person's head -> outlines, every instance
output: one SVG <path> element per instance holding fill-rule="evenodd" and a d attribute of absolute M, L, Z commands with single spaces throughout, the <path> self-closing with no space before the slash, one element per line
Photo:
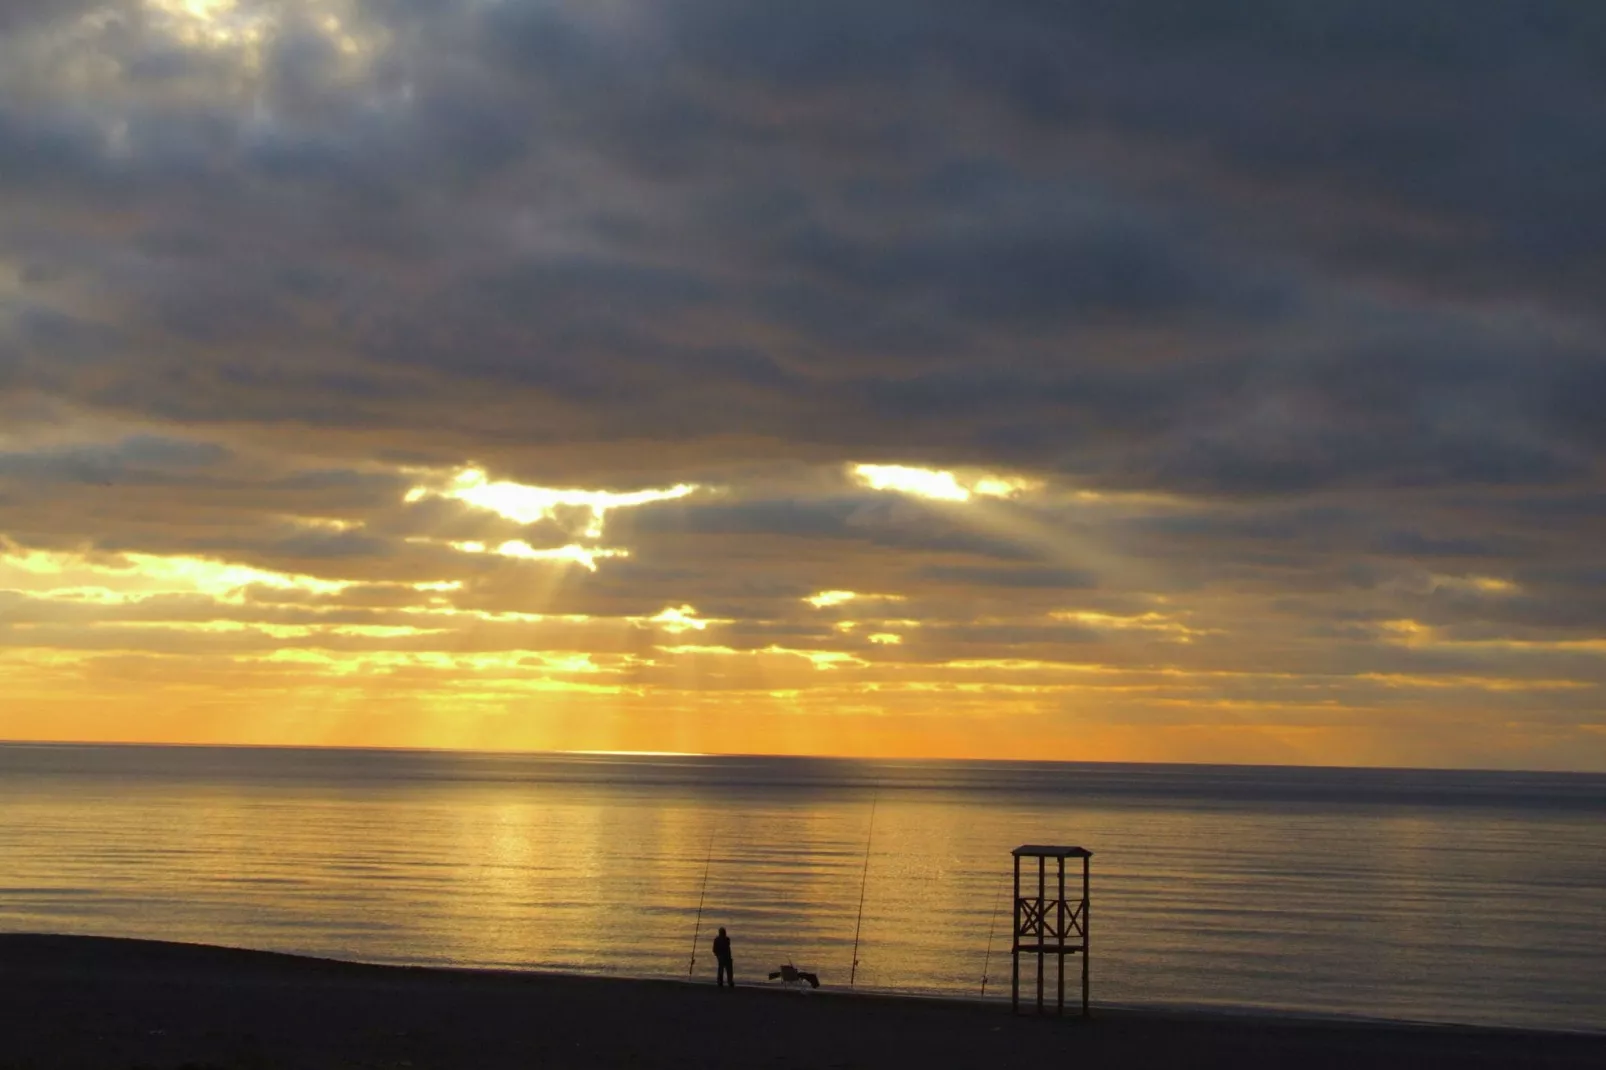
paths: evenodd
<path fill-rule="evenodd" d="M 726 936 L 726 930 L 724 927 L 720 927 L 718 931 L 720 936 Z"/>

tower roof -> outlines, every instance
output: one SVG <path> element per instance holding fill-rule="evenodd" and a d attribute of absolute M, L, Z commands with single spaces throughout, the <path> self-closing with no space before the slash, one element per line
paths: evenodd
<path fill-rule="evenodd" d="M 1080 846 L 1057 846 L 1028 844 L 1017 847 L 1011 852 L 1015 857 L 1084 858 L 1091 857 L 1092 852 Z"/>

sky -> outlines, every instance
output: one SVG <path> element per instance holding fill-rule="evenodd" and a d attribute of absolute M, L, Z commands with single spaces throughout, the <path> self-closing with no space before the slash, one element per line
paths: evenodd
<path fill-rule="evenodd" d="M 695 0 L 0 0 L 0 738 L 1606 770 L 1606 15 L 1598 0 L 1055 0 L 813 0 L 805 5 Z"/>

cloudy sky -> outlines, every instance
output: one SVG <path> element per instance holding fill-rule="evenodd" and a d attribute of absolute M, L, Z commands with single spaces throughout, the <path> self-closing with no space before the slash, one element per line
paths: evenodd
<path fill-rule="evenodd" d="M 992 0 L 0 0 L 0 737 L 1606 769 L 1606 6 L 1595 0 Z"/>

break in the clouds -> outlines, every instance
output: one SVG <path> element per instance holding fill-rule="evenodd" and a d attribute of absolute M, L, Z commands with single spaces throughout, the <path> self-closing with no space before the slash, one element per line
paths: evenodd
<path fill-rule="evenodd" d="M 977 3 L 966 0 L 768 5 L 719 0 L 259 0 L 9 0 L 0 18 L 0 736 L 1606 767 L 1606 195 L 1606 17 L 1594 1 Z"/>

